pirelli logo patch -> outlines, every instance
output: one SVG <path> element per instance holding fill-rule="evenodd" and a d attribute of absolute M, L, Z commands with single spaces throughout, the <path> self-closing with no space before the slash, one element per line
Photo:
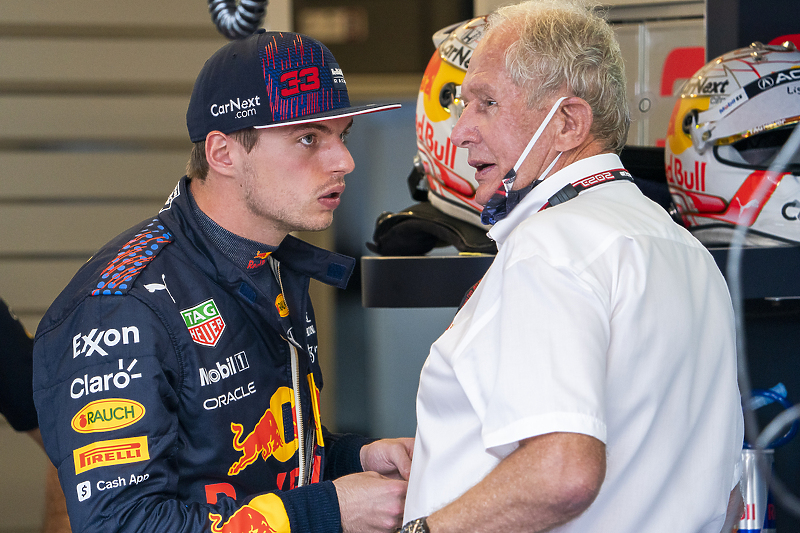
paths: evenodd
<path fill-rule="evenodd" d="M 225 328 L 225 323 L 213 299 L 210 299 L 191 308 L 181 311 L 181 314 L 194 342 L 203 345 L 212 347 L 216 345 L 222 334 Z"/>
<path fill-rule="evenodd" d="M 116 465 L 131 463 L 149 460 L 149 450 L 146 436 L 99 441 L 77 449 L 73 451 L 73 455 L 76 475 L 95 468 Z"/>

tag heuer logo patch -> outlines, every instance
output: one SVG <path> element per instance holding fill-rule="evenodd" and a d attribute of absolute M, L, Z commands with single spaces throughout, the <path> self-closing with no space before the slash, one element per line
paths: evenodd
<path fill-rule="evenodd" d="M 192 308 L 181 311 L 182 316 L 194 342 L 207 346 L 215 346 L 222 334 L 225 328 L 225 323 L 218 310 L 213 299 L 210 299 Z"/>

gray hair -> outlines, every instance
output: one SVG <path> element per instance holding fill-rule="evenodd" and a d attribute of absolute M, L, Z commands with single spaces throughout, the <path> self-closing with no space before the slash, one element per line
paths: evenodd
<path fill-rule="evenodd" d="M 519 38 L 505 51 L 505 67 L 512 80 L 527 92 L 529 108 L 538 108 L 545 98 L 558 95 L 564 88 L 587 102 L 593 110 L 593 122 L 591 133 L 611 151 L 619 153 L 625 145 L 630 124 L 630 117 L 626 96 L 626 79 L 621 52 L 613 31 L 605 20 L 594 12 L 594 8 L 579 0 L 531 0 L 519 4 L 501 7 L 489 16 L 487 33 L 498 31 L 513 31 Z"/>

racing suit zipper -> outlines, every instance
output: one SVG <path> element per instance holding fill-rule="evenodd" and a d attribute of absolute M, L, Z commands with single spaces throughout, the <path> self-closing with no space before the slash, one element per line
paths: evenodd
<path fill-rule="evenodd" d="M 298 442 L 299 470 L 297 486 L 299 487 L 305 485 L 305 472 L 306 468 L 305 461 L 305 435 L 302 415 L 300 393 L 300 383 L 298 354 L 294 345 L 289 342 L 289 346 L 291 353 L 292 373 L 295 404 L 298 432 Z"/>
<path fill-rule="evenodd" d="M 291 355 L 291 363 L 292 381 L 295 404 L 295 415 L 297 422 L 298 456 L 298 487 L 305 485 L 306 478 L 305 449 L 305 435 L 302 411 L 300 389 L 300 379 L 299 356 L 293 339 L 287 339 Z M 270 263 L 274 274 L 278 282 L 281 293 L 284 297 L 284 303 L 286 300 L 280 273 L 280 264 L 273 259 Z"/>

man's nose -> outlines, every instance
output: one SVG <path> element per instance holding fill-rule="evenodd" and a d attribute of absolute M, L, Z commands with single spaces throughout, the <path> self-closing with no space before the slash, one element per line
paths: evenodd
<path fill-rule="evenodd" d="M 354 170 L 355 166 L 354 161 L 350 152 L 344 143 L 339 143 L 334 149 L 336 153 L 334 171 L 345 174 L 349 174 Z"/>
<path fill-rule="evenodd" d="M 453 129 L 451 133 L 451 142 L 457 146 L 462 148 L 466 147 L 470 144 L 478 141 L 479 137 L 477 129 L 471 119 L 471 115 L 468 106 L 462 113 Z"/>

